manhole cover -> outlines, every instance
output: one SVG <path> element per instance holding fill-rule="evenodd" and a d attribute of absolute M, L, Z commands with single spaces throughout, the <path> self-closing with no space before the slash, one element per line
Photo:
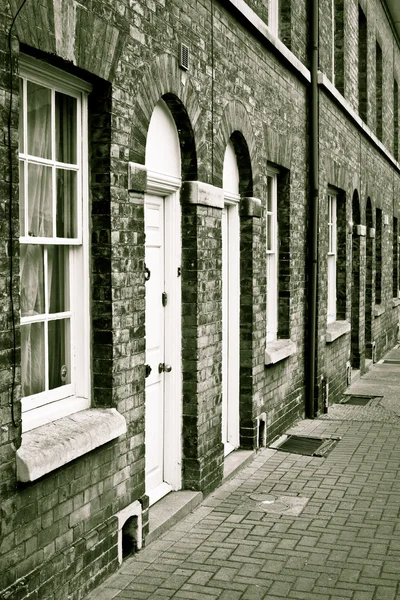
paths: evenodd
<path fill-rule="evenodd" d="M 375 399 L 382 398 L 382 396 L 360 395 L 353 395 L 349 396 L 344 396 L 343 404 L 344 403 L 349 405 L 358 406 L 367 406 L 371 401 Z"/>
<path fill-rule="evenodd" d="M 275 496 L 263 493 L 255 493 L 248 496 L 251 503 L 254 503 L 254 510 L 261 510 L 270 513 L 279 514 L 283 514 L 291 516 L 295 516 L 299 515 L 309 501 L 309 498 L 296 496 Z M 245 504 L 246 508 L 249 508 L 249 504 Z"/>
<path fill-rule="evenodd" d="M 276 449 L 280 451 L 308 456 L 324 457 L 331 451 L 338 441 L 338 438 L 333 438 L 327 439 L 310 437 L 306 436 L 289 435 L 287 439 L 278 447 Z"/>

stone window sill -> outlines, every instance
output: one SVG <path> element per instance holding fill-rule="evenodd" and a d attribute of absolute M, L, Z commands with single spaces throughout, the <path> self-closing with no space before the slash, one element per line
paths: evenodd
<path fill-rule="evenodd" d="M 374 309 L 374 316 L 377 317 L 381 316 L 385 311 L 385 307 L 381 304 L 375 304 Z"/>
<path fill-rule="evenodd" d="M 331 343 L 351 330 L 351 324 L 346 321 L 335 321 L 328 324 L 326 330 L 326 343 Z"/>
<path fill-rule="evenodd" d="M 392 301 L 392 307 L 394 308 L 400 305 L 400 298 L 393 298 Z"/>
<path fill-rule="evenodd" d="M 296 353 L 296 344 L 289 339 L 279 339 L 267 343 L 265 353 L 265 365 L 270 365 L 275 364 L 289 357 Z"/>
<path fill-rule="evenodd" d="M 21 446 L 16 453 L 17 480 L 23 482 L 35 481 L 46 474 L 62 466 L 123 434 L 127 431 L 125 418 L 113 408 L 105 409 L 96 409 L 92 408 L 75 413 L 34 429 L 23 434 Z"/>

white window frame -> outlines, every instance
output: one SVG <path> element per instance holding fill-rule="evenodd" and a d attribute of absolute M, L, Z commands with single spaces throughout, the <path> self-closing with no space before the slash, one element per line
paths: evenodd
<path fill-rule="evenodd" d="M 327 205 L 328 211 L 328 241 L 327 264 L 327 320 L 328 324 L 336 321 L 337 313 L 337 285 L 336 281 L 337 271 L 337 191 L 330 189 L 328 191 L 328 201 Z"/>
<path fill-rule="evenodd" d="M 279 0 L 268 0 L 268 27 L 271 32 L 274 36 L 278 37 L 279 33 Z"/>
<path fill-rule="evenodd" d="M 92 87 L 86 82 L 33 58 L 21 55 L 19 62 L 20 77 L 23 81 L 24 139 L 24 150 L 19 156 L 26 174 L 27 166 L 31 163 L 53 167 L 53 208 L 56 202 L 54 189 L 55 168 L 59 166 L 77 172 L 77 203 L 78 233 L 76 238 L 49 238 L 28 236 L 26 231 L 21 231 L 20 244 L 40 244 L 47 255 L 47 245 L 69 246 L 70 250 L 69 254 L 70 288 L 70 310 L 62 313 L 44 313 L 40 316 L 21 317 L 21 325 L 49 321 L 63 317 L 70 317 L 71 369 L 71 383 L 57 388 L 22 398 L 22 432 L 27 431 L 78 411 L 90 407 L 89 363 L 90 365 L 89 296 L 88 176 L 88 150 L 87 97 Z M 54 154 L 51 160 L 27 155 L 27 117 L 26 84 L 28 80 L 51 89 L 52 107 L 56 91 L 77 98 L 77 165 L 72 165 L 56 162 Z M 52 145 L 54 150 L 54 128 L 55 116 L 52 108 Z M 46 259 L 44 260 L 45 295 L 47 296 Z M 24 188 L 23 199 L 27 211 L 27 189 Z M 46 299 L 45 310 L 49 307 Z M 46 370 L 48 352 L 46 352 Z M 45 336 L 45 347 L 48 342 Z"/>
<path fill-rule="evenodd" d="M 267 172 L 268 190 L 268 194 L 271 194 L 271 205 L 269 210 L 269 202 L 267 202 L 266 211 L 266 282 L 267 292 L 266 296 L 267 300 L 266 305 L 266 343 L 277 340 L 278 330 L 278 263 L 279 259 L 278 236 L 278 225 L 277 210 L 278 204 L 277 200 L 278 192 L 278 182 L 279 170 L 269 167 Z M 269 219 L 271 223 L 271 234 L 270 239 L 271 243 L 269 245 L 269 232 L 268 223 Z"/>

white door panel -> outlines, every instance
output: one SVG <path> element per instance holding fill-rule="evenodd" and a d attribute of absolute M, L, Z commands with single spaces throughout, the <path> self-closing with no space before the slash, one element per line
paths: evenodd
<path fill-rule="evenodd" d="M 225 203 L 222 215 L 222 441 L 224 445 L 224 456 L 239 446 L 239 280 L 239 216 L 237 203 Z"/>
<path fill-rule="evenodd" d="M 146 267 L 150 272 L 150 277 L 146 283 L 146 363 L 151 369 L 150 375 L 146 379 L 146 415 L 145 419 L 146 467 L 146 491 L 148 492 L 156 488 L 164 482 L 163 450 L 164 444 L 164 374 L 159 374 L 158 365 L 164 362 L 164 310 L 161 299 L 164 286 L 164 233 L 163 210 L 164 200 L 155 196 L 147 196 L 145 206 L 145 226 L 146 238 L 145 259 Z"/>

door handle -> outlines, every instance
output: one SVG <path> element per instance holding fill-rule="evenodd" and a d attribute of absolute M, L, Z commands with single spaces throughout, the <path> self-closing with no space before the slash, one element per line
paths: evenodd
<path fill-rule="evenodd" d="M 172 371 L 172 367 L 170 365 L 163 363 L 159 363 L 158 369 L 159 373 L 165 372 L 168 373 Z"/>
<path fill-rule="evenodd" d="M 147 379 L 151 373 L 152 369 L 150 365 L 146 364 L 145 367 L 145 376 Z"/>

